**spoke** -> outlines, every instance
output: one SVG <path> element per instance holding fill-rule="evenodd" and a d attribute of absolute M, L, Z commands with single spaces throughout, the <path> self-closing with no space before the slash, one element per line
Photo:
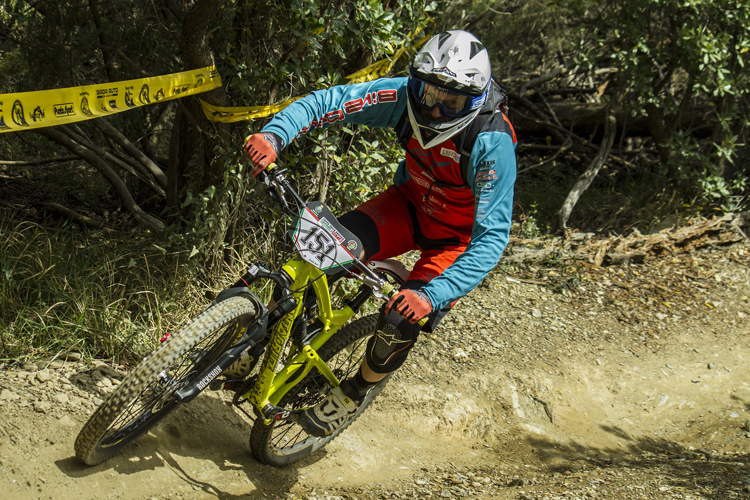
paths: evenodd
<path fill-rule="evenodd" d="M 180 359 L 160 373 L 158 378 L 136 395 L 131 402 L 109 426 L 109 430 L 101 440 L 106 441 L 124 430 L 128 433 L 142 424 L 154 415 L 151 410 L 158 405 L 162 408 L 170 403 L 169 398 L 190 380 L 189 374 L 199 372 L 196 366 L 204 361 L 200 359 L 206 354 L 206 347 L 214 345 L 228 329 L 218 329 L 184 354 Z M 211 352 L 210 348 L 207 352 Z"/>
<path fill-rule="evenodd" d="M 273 441 L 275 446 L 278 448 L 282 448 L 285 446 L 290 446 L 295 444 L 298 442 L 297 440 L 303 432 L 302 427 L 297 426 L 298 429 L 296 434 L 291 438 L 287 440 L 287 443 L 280 446 L 276 446 L 276 443 L 280 443 L 286 435 L 290 433 L 295 426 L 295 424 L 291 422 L 285 422 L 283 426 L 279 429 L 280 431 L 275 437 Z"/>

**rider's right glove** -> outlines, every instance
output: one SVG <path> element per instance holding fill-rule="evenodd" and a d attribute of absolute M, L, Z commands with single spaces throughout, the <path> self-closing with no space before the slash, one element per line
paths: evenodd
<path fill-rule="evenodd" d="M 393 308 L 412 324 L 416 324 L 420 320 L 431 313 L 433 309 L 432 303 L 426 293 L 420 289 L 417 290 L 403 289 L 398 294 L 394 295 L 386 305 L 385 312 L 388 315 Z"/>
<path fill-rule="evenodd" d="M 244 147 L 247 155 L 253 164 L 253 168 L 250 174 L 254 178 L 269 165 L 275 161 L 281 149 L 282 140 L 279 136 L 271 132 L 261 132 L 249 136 Z"/>

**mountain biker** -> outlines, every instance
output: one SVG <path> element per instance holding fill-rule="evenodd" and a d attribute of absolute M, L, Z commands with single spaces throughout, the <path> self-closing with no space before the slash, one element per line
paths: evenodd
<path fill-rule="evenodd" d="M 478 39 L 466 31 L 454 30 L 433 36 L 416 54 L 407 77 L 383 78 L 366 83 L 337 86 L 311 93 L 280 111 L 261 131 L 249 137 L 244 148 L 253 165 L 252 177 L 264 170 L 296 137 L 315 128 L 325 128 L 337 122 L 396 128 L 407 151 L 389 188 L 338 219 L 363 242 L 363 260 L 381 260 L 419 249 L 421 255 L 400 291 L 382 308 L 376 335 L 369 339 L 365 358 L 357 374 L 330 391 L 322 403 L 305 411 L 297 421 L 309 434 L 322 437 L 331 434 L 355 415 L 361 401 L 373 386 L 402 365 L 422 329 L 431 333 L 459 298 L 470 292 L 496 265 L 508 241 L 511 223 L 513 190 L 516 175 L 515 132 L 498 103 L 498 89 L 492 82 L 488 52 Z M 462 169 L 462 146 L 473 141 L 473 147 L 464 153 L 468 158 L 465 173 Z M 469 138 L 470 124 L 484 122 L 476 137 Z M 416 322 L 425 317 L 429 319 L 422 328 Z"/>

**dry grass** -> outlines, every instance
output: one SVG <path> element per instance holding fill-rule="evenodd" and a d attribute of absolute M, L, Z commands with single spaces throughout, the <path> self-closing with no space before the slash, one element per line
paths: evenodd
<path fill-rule="evenodd" d="M 71 350 L 86 356 L 116 360 L 140 356 L 149 350 L 163 331 L 172 329 L 186 318 L 199 302 L 194 299 L 201 293 L 181 272 L 179 260 L 158 250 L 146 240 L 99 231 L 91 231 L 66 223 L 50 230 L 34 222 L 20 222 L 11 214 L 0 211 L 0 361 L 24 361 L 49 358 Z"/>

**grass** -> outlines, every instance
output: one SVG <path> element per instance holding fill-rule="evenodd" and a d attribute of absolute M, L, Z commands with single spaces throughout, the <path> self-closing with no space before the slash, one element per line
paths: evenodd
<path fill-rule="evenodd" d="M 23 362 L 50 358 L 65 352 L 74 351 L 88 358 L 110 359 L 117 362 L 142 355 L 149 351 L 164 332 L 173 329 L 205 304 L 199 287 L 182 274 L 179 260 L 158 250 L 145 239 L 83 229 L 67 223 L 57 228 L 47 229 L 36 223 L 19 221 L 11 214 L 0 215 L 0 362 Z"/>

